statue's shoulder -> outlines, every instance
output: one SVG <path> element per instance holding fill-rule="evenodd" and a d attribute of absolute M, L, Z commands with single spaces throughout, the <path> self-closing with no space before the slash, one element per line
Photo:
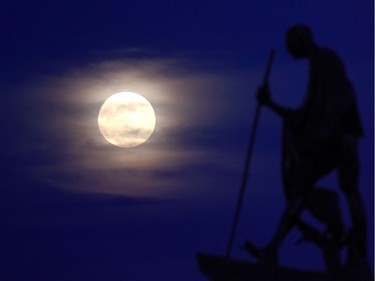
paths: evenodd
<path fill-rule="evenodd" d="M 325 47 L 319 47 L 318 54 L 316 57 L 317 61 L 326 65 L 337 68 L 337 67 L 343 70 L 344 68 L 344 66 L 341 57 L 333 50 L 329 48 Z"/>

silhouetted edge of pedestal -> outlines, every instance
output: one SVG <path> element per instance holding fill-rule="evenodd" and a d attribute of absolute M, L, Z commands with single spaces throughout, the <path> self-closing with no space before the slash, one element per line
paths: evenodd
<path fill-rule="evenodd" d="M 315 271 L 302 270 L 288 267 L 279 267 L 271 269 L 262 267 L 254 263 L 231 259 L 226 259 L 225 257 L 199 253 L 197 256 L 198 265 L 201 272 L 213 281 L 337 281 L 369 281 L 373 280 L 373 273 L 368 272 L 345 269 L 333 272 Z"/>

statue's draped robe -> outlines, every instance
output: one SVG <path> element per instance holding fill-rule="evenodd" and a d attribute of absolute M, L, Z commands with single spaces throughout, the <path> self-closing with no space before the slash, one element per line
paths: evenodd
<path fill-rule="evenodd" d="M 284 119 L 282 168 L 286 194 L 304 192 L 293 186 L 293 180 L 304 177 L 308 183 L 313 184 L 317 180 L 334 169 L 337 165 L 342 139 L 346 136 L 362 137 L 362 129 L 355 96 L 355 91 L 347 77 L 343 64 L 335 53 L 325 48 L 320 48 L 310 61 L 310 75 L 308 92 L 302 106 L 295 110 L 289 110 Z"/>

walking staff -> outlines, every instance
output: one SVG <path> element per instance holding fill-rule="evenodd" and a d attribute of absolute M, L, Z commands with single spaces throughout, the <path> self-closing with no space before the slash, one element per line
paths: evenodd
<path fill-rule="evenodd" d="M 247 183 L 248 175 L 251 164 L 252 153 L 256 135 L 257 127 L 259 121 L 261 109 L 262 104 L 258 102 L 256 109 L 255 114 L 253 121 L 252 129 L 248 146 L 247 151 L 247 155 L 245 161 L 241 186 L 238 198 L 235 212 L 231 230 L 230 234 L 229 241 L 226 253 L 226 258 L 228 259 L 230 258 L 234 240 L 236 235 L 239 218 L 242 206 Z M 269 56 L 265 74 L 262 88 L 267 88 L 268 86 L 269 75 L 271 70 L 271 68 L 275 54 L 275 50 L 272 49 Z"/>

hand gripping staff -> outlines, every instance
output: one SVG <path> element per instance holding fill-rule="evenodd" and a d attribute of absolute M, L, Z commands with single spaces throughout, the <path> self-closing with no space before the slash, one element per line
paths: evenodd
<path fill-rule="evenodd" d="M 229 239 L 228 247 L 226 253 L 226 258 L 229 259 L 231 254 L 232 249 L 236 234 L 239 217 L 243 202 L 243 200 L 247 183 L 249 168 L 250 170 L 252 152 L 255 140 L 257 127 L 260 115 L 261 107 L 261 103 L 258 102 L 255 113 L 252 126 L 252 130 L 251 132 L 247 150 L 247 154 L 244 167 L 242 181 L 235 212 Z M 266 70 L 263 83 L 263 87 L 268 87 L 268 80 L 276 50 L 272 49 L 269 56 Z"/>

